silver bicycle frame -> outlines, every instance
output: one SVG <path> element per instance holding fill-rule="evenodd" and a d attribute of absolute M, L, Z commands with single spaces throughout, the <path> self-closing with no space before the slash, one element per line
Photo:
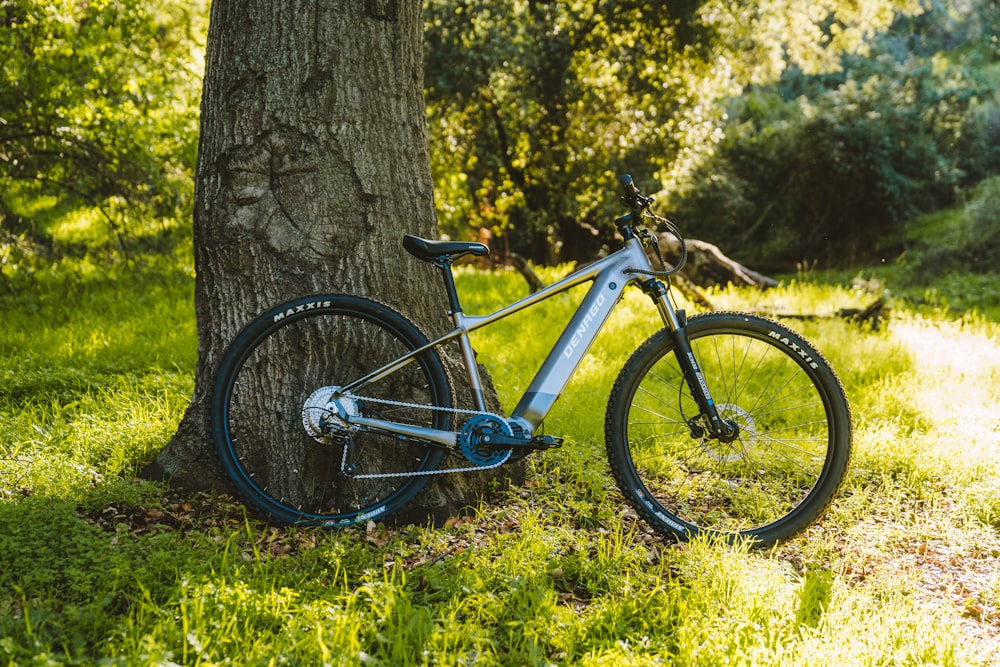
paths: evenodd
<path fill-rule="evenodd" d="M 342 393 L 352 393 L 391 374 L 410 363 L 427 350 L 458 339 L 477 411 L 486 411 L 483 388 L 469 334 L 474 331 L 586 282 L 594 282 L 510 416 L 529 425 L 532 433 L 537 429 L 577 369 L 621 297 L 627 284 L 646 279 L 634 270 L 650 271 L 651 266 L 639 239 L 629 238 L 623 248 L 569 275 L 555 283 L 491 314 L 483 316 L 469 316 L 460 311 L 451 314 L 456 327 L 451 332 L 341 388 Z M 453 447 L 457 441 L 457 433 L 359 416 L 346 416 L 350 424 L 372 428 Z M 665 324 L 673 330 L 679 326 L 675 311 L 666 296 L 659 296 L 656 304 Z"/>

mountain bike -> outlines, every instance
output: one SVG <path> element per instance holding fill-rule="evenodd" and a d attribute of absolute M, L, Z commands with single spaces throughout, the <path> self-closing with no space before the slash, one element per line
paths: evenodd
<path fill-rule="evenodd" d="M 851 450 L 851 412 L 841 382 L 819 350 L 783 324 L 750 313 L 714 312 L 689 317 L 674 304 L 668 281 L 685 263 L 684 239 L 674 223 L 651 212 L 652 198 L 642 194 L 627 174 L 620 179 L 628 212 L 615 221 L 624 247 L 489 315 L 467 315 L 462 309 L 451 267 L 458 257 L 487 255 L 490 249 L 481 243 L 402 238 L 407 252 L 441 270 L 454 329 L 432 341 L 400 313 L 371 299 L 341 294 L 313 295 L 287 302 L 259 316 L 235 337 L 221 361 L 210 404 L 215 448 L 238 496 L 273 522 L 337 528 L 384 518 L 406 505 L 435 476 L 492 469 L 536 451 L 561 446 L 564 439 L 541 433 L 539 428 L 629 285 L 636 285 L 652 300 L 664 327 L 638 347 L 621 370 L 610 393 L 605 418 L 605 444 L 612 474 L 627 502 L 654 530 L 683 540 L 706 531 L 766 544 L 795 535 L 824 513 L 844 478 Z M 469 333 L 586 283 L 591 286 L 509 417 L 489 410 Z M 681 240 L 681 259 L 669 267 L 647 223 L 659 225 Z M 444 356 L 465 370 L 471 407 L 458 407 Z"/>

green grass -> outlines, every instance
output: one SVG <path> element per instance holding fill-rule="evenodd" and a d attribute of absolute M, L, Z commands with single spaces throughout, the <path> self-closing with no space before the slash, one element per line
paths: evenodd
<path fill-rule="evenodd" d="M 1000 462 L 1000 325 L 979 315 L 896 303 L 892 318 L 877 331 L 833 318 L 788 322 L 823 349 L 846 385 L 856 419 L 855 457 L 844 489 L 824 520 L 796 539 L 763 553 L 702 540 L 678 547 L 650 533 L 615 491 L 603 453 L 603 417 L 608 391 L 622 362 L 658 325 L 642 293 L 630 293 L 546 422 L 547 433 L 569 436 L 565 448 L 530 457 L 528 480 L 440 527 L 372 525 L 334 533 L 274 528 L 247 518 L 242 508 L 223 495 L 179 495 L 164 487 L 133 480 L 136 469 L 168 441 L 191 395 L 196 348 L 190 273 L 164 264 L 106 277 L 88 265 L 65 264 L 35 276 L 32 288 L 1 296 L 0 379 L 0 665 L 94 664 L 123 665 L 405 665 L 982 665 L 1000 662 Z M 510 408 L 571 312 L 573 298 L 559 299 L 542 315 L 521 315 L 476 335 L 476 343 Z M 719 307 L 820 315 L 867 304 L 875 296 L 844 281 L 840 286 L 803 281 L 763 293 L 737 289 L 715 290 L 710 296 Z M 527 292 L 518 274 L 465 271 L 459 282 L 468 312 L 481 312 Z"/>
<path fill-rule="evenodd" d="M 889 288 L 887 294 L 894 302 L 904 301 L 911 305 L 918 304 L 927 309 L 944 311 L 955 317 L 974 311 L 994 321 L 1000 321 L 1000 284 L 996 272 L 1000 250 L 1000 177 L 993 176 L 962 193 L 959 204 L 951 208 L 921 215 L 906 226 L 906 248 L 901 254 L 894 250 L 883 259 L 881 265 L 856 273 L 840 272 L 813 277 L 827 280 L 846 281 L 853 279 L 856 284 L 871 287 Z"/>

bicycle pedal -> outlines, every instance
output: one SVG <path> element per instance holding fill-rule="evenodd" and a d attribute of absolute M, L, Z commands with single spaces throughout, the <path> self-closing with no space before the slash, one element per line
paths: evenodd
<path fill-rule="evenodd" d="M 558 448 L 562 446 L 564 440 L 563 438 L 546 435 L 537 435 L 531 439 L 531 444 L 535 449 L 544 450 L 552 448 Z"/>

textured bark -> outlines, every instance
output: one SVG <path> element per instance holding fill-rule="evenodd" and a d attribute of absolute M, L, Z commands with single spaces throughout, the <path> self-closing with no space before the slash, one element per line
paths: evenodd
<path fill-rule="evenodd" d="M 199 353 L 194 397 L 175 436 L 147 472 L 192 488 L 221 486 L 221 478 L 211 450 L 208 403 L 213 376 L 228 342 L 255 316 L 278 303 L 306 294 L 338 292 L 370 296 L 402 312 L 430 335 L 447 327 L 445 300 L 436 271 L 406 254 L 399 243 L 404 232 L 434 238 L 436 230 L 422 91 L 422 30 L 419 0 L 328 0 L 324 2 L 249 0 L 245 2 L 215 2 L 212 6 L 202 106 L 195 217 L 196 307 Z M 433 514 L 445 514 L 474 499 L 486 478 L 448 475 L 417 499 Z"/>

